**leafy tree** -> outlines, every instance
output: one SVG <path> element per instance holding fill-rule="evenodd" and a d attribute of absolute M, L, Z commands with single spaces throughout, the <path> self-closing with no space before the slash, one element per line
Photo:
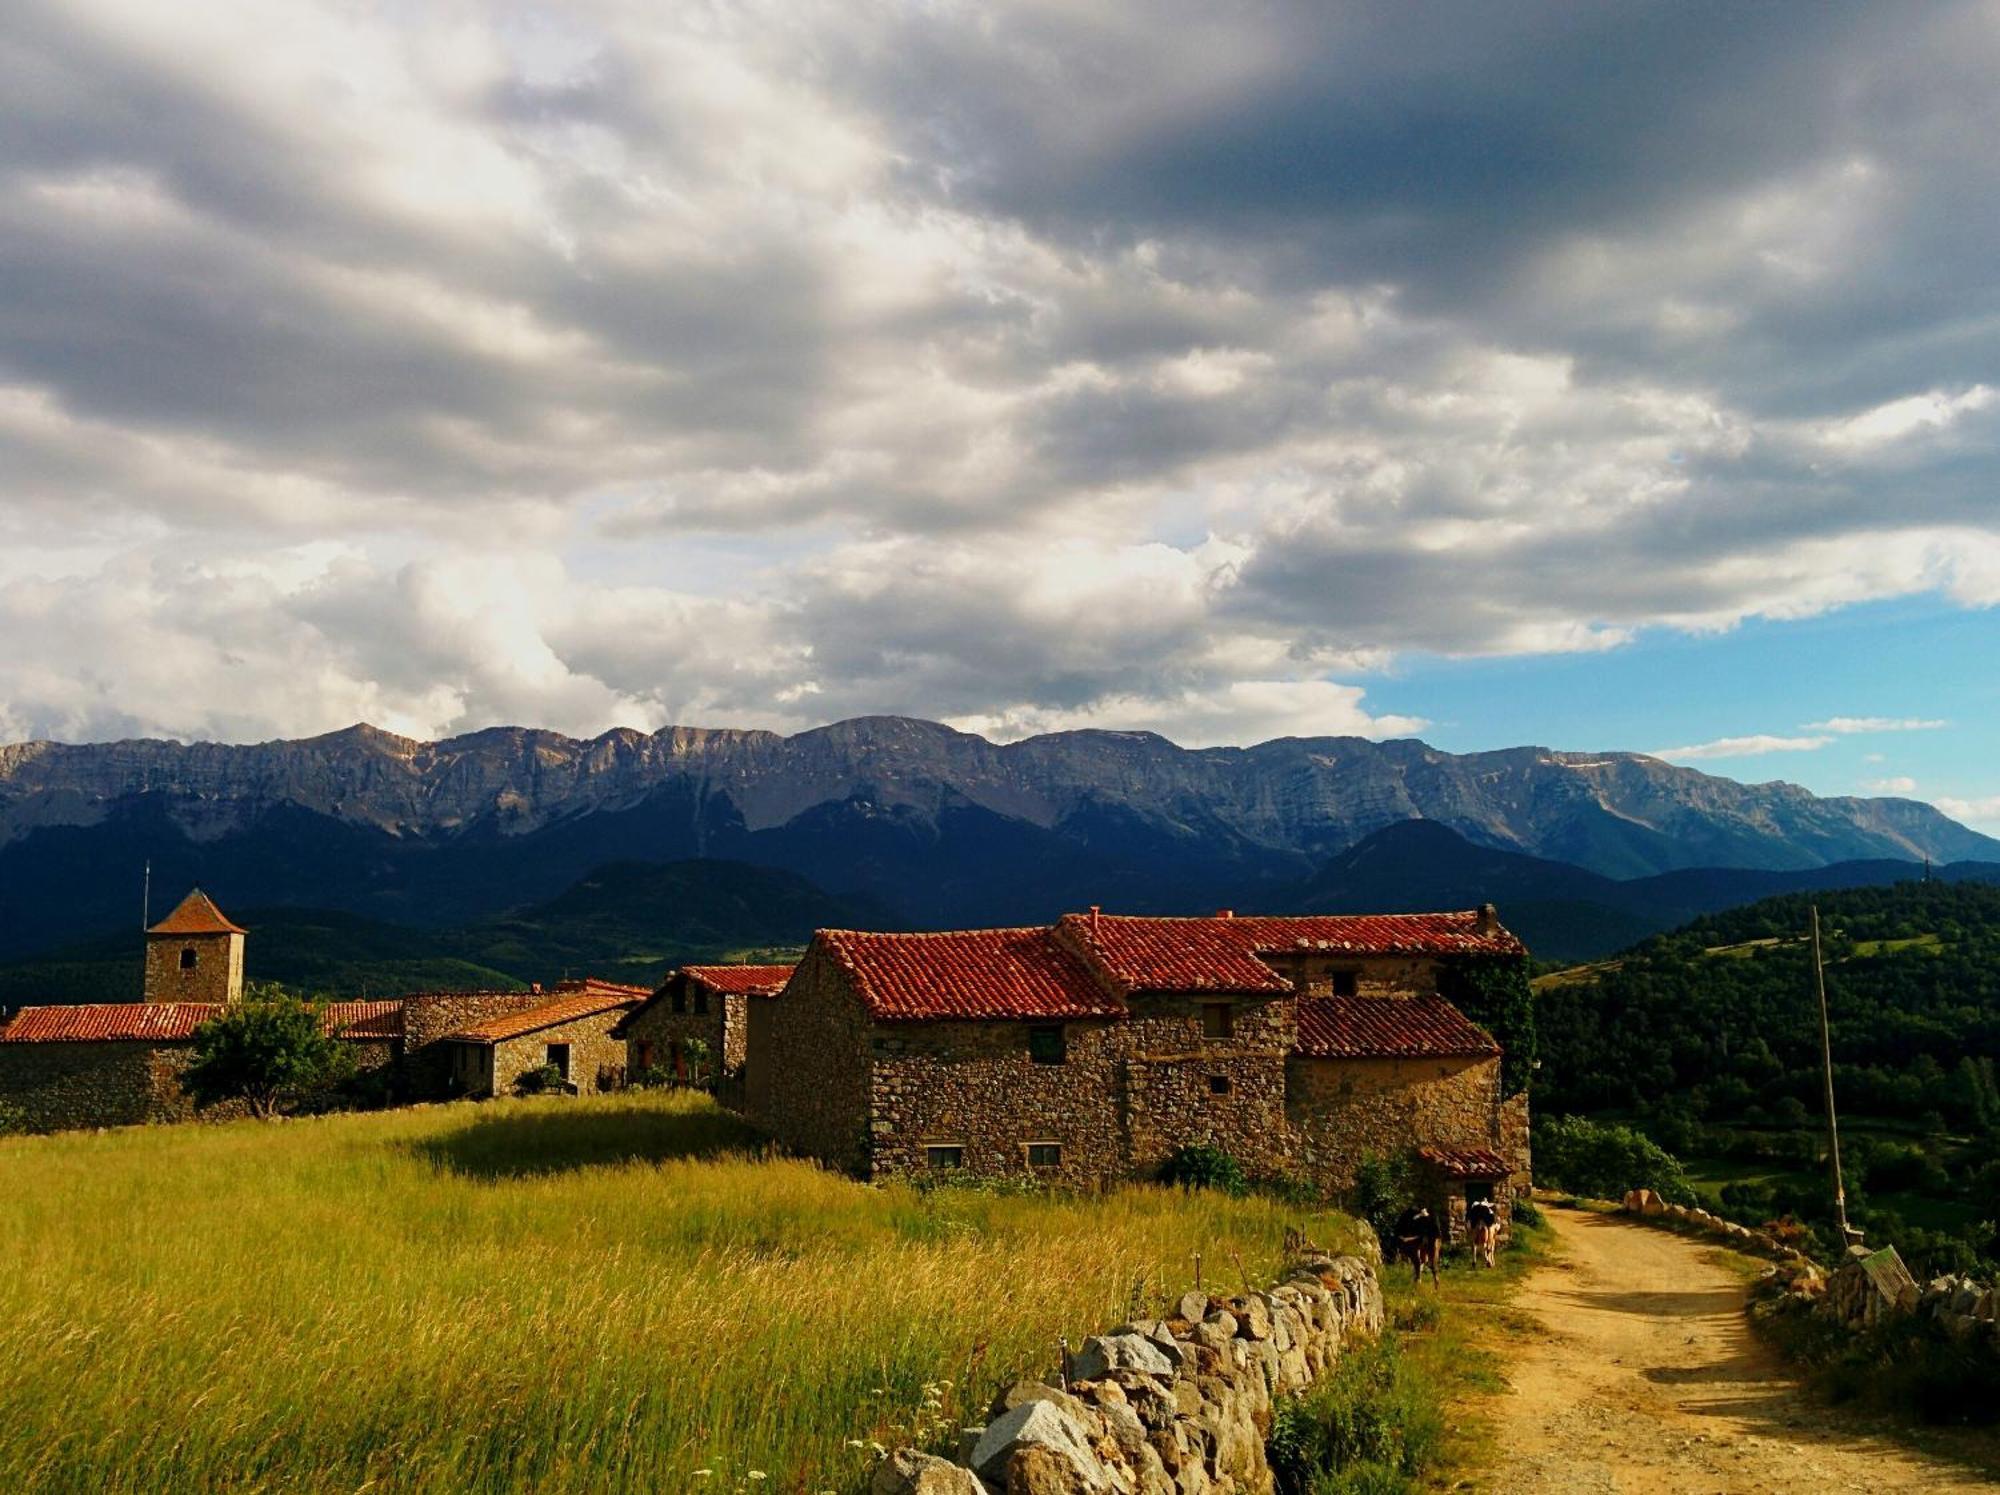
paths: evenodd
<path fill-rule="evenodd" d="M 1617 1198 L 1633 1188 L 1648 1188 L 1670 1202 L 1692 1205 L 1697 1199 L 1680 1163 L 1662 1148 L 1628 1126 L 1605 1124 L 1578 1117 L 1556 1117 L 1537 1121 L 1532 1146 L 1537 1177 L 1552 1185 L 1592 1197 Z"/>
<path fill-rule="evenodd" d="M 181 1083 L 200 1108 L 239 1099 L 258 1117 L 274 1116 L 282 1102 L 307 1090 L 333 1085 L 352 1074 L 352 1055 L 324 1029 L 322 1004 L 309 1002 L 274 985 L 252 984 L 240 1001 L 199 1027 L 194 1034 L 194 1058 Z"/>
<path fill-rule="evenodd" d="M 1490 1032 L 1503 1048 L 1502 1077 L 1506 1094 L 1514 1095 L 1528 1088 L 1538 1064 L 1537 1016 L 1534 994 L 1530 985 L 1528 960 L 1518 957 L 1468 957 L 1448 963 L 1439 974 L 1442 994 L 1470 1018 Z"/>

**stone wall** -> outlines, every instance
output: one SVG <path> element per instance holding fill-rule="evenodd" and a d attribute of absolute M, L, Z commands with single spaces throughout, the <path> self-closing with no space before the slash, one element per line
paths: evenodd
<path fill-rule="evenodd" d="M 1335 973 L 1352 973 L 1356 981 L 1354 994 L 1364 996 L 1405 996 L 1438 994 L 1441 963 L 1436 957 L 1344 955 L 1313 951 L 1307 952 L 1268 952 L 1259 958 L 1293 983 L 1298 993 L 1309 996 L 1334 995 Z"/>
<path fill-rule="evenodd" d="M 707 993 L 708 1012 L 693 1011 L 694 995 L 688 995 L 689 1011 L 673 1012 L 670 1000 L 657 1000 L 632 1017 L 626 1028 L 628 1072 L 636 1075 L 648 1066 L 642 1061 L 642 1046 L 650 1045 L 652 1066 L 679 1074 L 674 1056 L 691 1040 L 698 1040 L 707 1047 L 712 1078 L 734 1077 L 744 1069 L 747 1050 L 747 999 L 742 995 Z"/>
<path fill-rule="evenodd" d="M 871 1065 L 868 1020 L 860 1001 L 831 957 L 816 945 L 810 948 L 781 997 L 748 1004 L 748 1061 L 744 1099 L 749 1116 L 788 1149 L 850 1172 L 866 1170 Z"/>
<path fill-rule="evenodd" d="M 0 1044 L 0 1102 L 20 1112 L 25 1125 L 36 1131 L 138 1124 L 163 1118 L 156 1088 L 153 1045 L 132 1042 Z"/>
<path fill-rule="evenodd" d="M 240 934 L 225 933 L 181 936 L 148 935 L 145 946 L 142 993 L 146 1002 L 226 1003 L 241 998 L 244 972 L 245 937 Z M 183 951 L 194 951 L 195 965 L 186 969 L 181 964 Z"/>
<path fill-rule="evenodd" d="M 410 1099 L 431 1099 L 465 1093 L 453 1083 L 453 1057 L 440 1041 L 449 1034 L 494 1017 L 530 1010 L 553 1000 L 546 992 L 422 992 L 403 997 L 404 1047 L 401 1086 Z"/>
<path fill-rule="evenodd" d="M 1297 1263 L 1275 1289 L 1223 1299 L 1190 1292 L 1167 1319 L 1132 1322 L 1084 1342 L 1068 1369 L 1067 1383 L 1020 1383 L 1000 1393 L 983 1428 L 968 1429 L 959 1462 L 905 1450 L 883 1461 L 873 1480 L 873 1495 L 1098 1495 L 1271 1495 L 1273 1481 L 1265 1450 L 1277 1401 L 1305 1390 L 1338 1360 L 1349 1342 L 1379 1334 L 1385 1313 L 1375 1268 L 1358 1258 L 1314 1256 Z"/>
<path fill-rule="evenodd" d="M 548 1046 L 563 1043 L 570 1045 L 569 1082 L 580 1094 L 619 1087 L 624 1082 L 627 1048 L 625 1040 L 612 1037 L 612 1031 L 626 1015 L 625 1009 L 613 1009 L 492 1044 L 491 1094 L 502 1096 L 514 1094 L 517 1081 L 524 1074 L 548 1063 Z"/>
<path fill-rule="evenodd" d="M 1296 1137 L 1296 1167 L 1321 1187 L 1340 1194 L 1352 1185 L 1355 1167 L 1364 1155 L 1397 1156 L 1414 1147 L 1502 1149 L 1499 1057 L 1399 1059 L 1336 1059 L 1293 1054 L 1287 1064 L 1287 1116 Z"/>

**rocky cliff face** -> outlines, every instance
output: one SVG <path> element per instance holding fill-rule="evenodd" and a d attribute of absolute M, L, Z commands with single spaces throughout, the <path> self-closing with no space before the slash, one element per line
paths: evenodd
<path fill-rule="evenodd" d="M 650 735 L 622 729 L 585 742 L 531 729 L 499 728 L 429 744 L 359 726 L 316 739 L 242 746 L 141 741 L 84 745 L 37 743 L 0 747 L 0 847 L 43 827 L 92 826 L 141 795 L 165 803 L 176 823 L 198 842 L 222 839 L 276 807 L 292 807 L 404 840 L 454 840 L 474 832 L 513 838 L 643 804 L 670 790 L 699 817 L 714 806 L 749 833 L 776 830 L 828 805 L 859 805 L 921 825 L 965 805 L 1036 828 L 1102 835 L 1107 816 L 1162 838 L 1231 843 L 1286 855 L 1323 859 L 1387 824 L 1418 817 L 1436 820 L 1479 842 L 1570 862 L 1619 878 L 1689 866 L 1808 867 L 1855 857 L 1994 858 L 2000 845 L 1911 800 L 1821 799 L 1791 784 L 1744 785 L 1638 755 L 1565 753 L 1530 747 L 1456 756 L 1415 741 L 1287 739 L 1252 747 L 1188 751 L 1147 733 L 1074 732 L 1000 745 L 929 722 L 870 717 L 795 735 L 671 727 Z"/>

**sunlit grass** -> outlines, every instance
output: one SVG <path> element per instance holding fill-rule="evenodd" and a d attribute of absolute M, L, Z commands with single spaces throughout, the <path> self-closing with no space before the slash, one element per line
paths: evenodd
<path fill-rule="evenodd" d="M 569 1491 L 734 1488 L 760 1472 L 760 1491 L 853 1489 L 865 1482 L 866 1456 L 847 1440 L 891 1439 L 919 1419 L 927 1388 L 952 1380 L 944 1409 L 977 1403 L 1002 1379 L 1052 1365 L 1059 1335 L 1072 1341 L 1191 1286 L 1195 1250 L 1205 1253 L 1208 1278 L 1271 1275 L 1287 1224 L 1339 1244 L 1344 1223 L 1265 1201 L 1139 1187 L 1073 1200 L 865 1187 L 797 1162 L 765 1157 L 742 1124 L 700 1099 L 658 1094 L 449 1107 L 311 1120 L 0 1140 L 0 1487 L 10 1490 Z"/>

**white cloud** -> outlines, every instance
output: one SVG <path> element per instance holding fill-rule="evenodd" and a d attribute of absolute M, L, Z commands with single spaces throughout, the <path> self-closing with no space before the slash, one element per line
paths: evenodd
<path fill-rule="evenodd" d="M 1822 732 L 1845 735 L 1938 730 L 1948 727 L 1951 723 L 1942 719 L 1867 717 L 1834 717 L 1826 720 L 1804 724 L 1803 731 Z"/>
<path fill-rule="evenodd" d="M 1954 819 L 1978 827 L 2000 830 L 2000 795 L 1967 798 L 1946 796 L 1939 797 L 1932 801 L 1940 811 Z"/>
<path fill-rule="evenodd" d="M 1864 781 L 1862 787 L 1871 794 L 1899 796 L 1909 796 L 1917 790 L 1917 783 L 1915 779 L 1905 776 L 1895 776 Z"/>
<path fill-rule="evenodd" d="M 1757 756 L 1774 753 L 1815 751 L 1825 747 L 1833 740 L 1830 736 L 1786 736 L 1756 734 L 1720 739 L 1683 747 L 1655 750 L 1649 755 L 1664 760 L 1682 762 Z"/>

